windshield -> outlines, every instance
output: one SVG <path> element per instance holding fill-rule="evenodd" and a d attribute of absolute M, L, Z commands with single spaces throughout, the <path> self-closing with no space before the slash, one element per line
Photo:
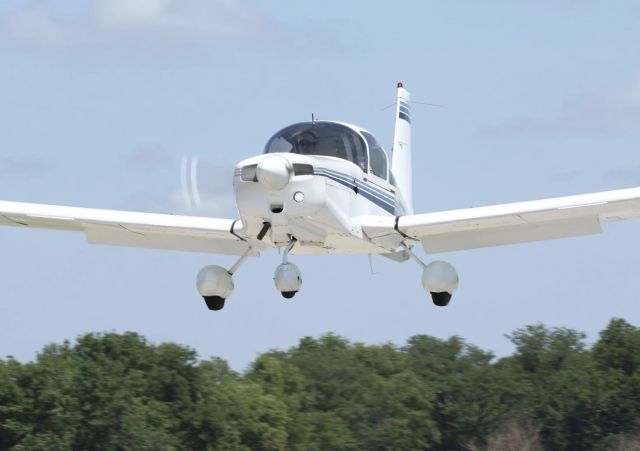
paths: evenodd
<path fill-rule="evenodd" d="M 322 122 L 293 124 L 281 130 L 270 139 L 265 148 L 265 153 L 297 153 L 305 155 L 312 155 L 336 157 L 350 161 L 360 167 L 366 173 L 368 168 L 366 144 L 360 135 L 352 129 L 341 124 Z"/>

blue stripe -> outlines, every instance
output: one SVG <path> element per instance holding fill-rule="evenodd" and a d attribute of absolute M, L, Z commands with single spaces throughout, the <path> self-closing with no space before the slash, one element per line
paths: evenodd
<path fill-rule="evenodd" d="M 344 175 L 327 169 L 314 169 L 314 175 L 324 176 L 341 184 L 351 189 L 357 189 L 357 194 L 361 195 L 365 198 L 391 214 L 395 214 L 395 199 L 386 195 L 367 184 Z"/>
<path fill-rule="evenodd" d="M 402 112 L 399 113 L 399 118 L 403 119 L 410 123 L 410 117 L 404 113 Z"/>
<path fill-rule="evenodd" d="M 405 107 L 401 105 L 399 108 L 400 111 L 406 113 L 408 115 L 410 115 L 410 111 L 408 107 Z"/>
<path fill-rule="evenodd" d="M 345 177 L 339 174 L 330 173 L 330 172 L 322 170 L 315 170 L 313 175 L 322 175 L 340 182 L 340 183 L 344 184 L 352 189 L 356 187 L 354 180 Z"/>
<path fill-rule="evenodd" d="M 409 108 L 409 104 L 407 102 L 401 101 L 400 100 L 400 105 L 406 107 L 407 109 Z"/>
<path fill-rule="evenodd" d="M 377 197 L 381 200 L 388 203 L 388 204 L 393 205 L 395 201 L 395 199 L 386 195 L 383 194 L 371 188 L 371 186 L 360 182 L 357 182 L 359 191 L 360 190 L 364 190 L 369 194 Z"/>
<path fill-rule="evenodd" d="M 327 175 L 337 177 L 348 183 L 353 187 L 358 186 L 358 188 L 363 188 L 369 190 L 370 193 L 379 197 L 383 200 L 391 204 L 395 204 L 395 197 L 391 195 L 384 191 L 382 191 L 373 185 L 365 183 L 361 181 L 345 175 L 341 173 L 326 169 L 319 169 L 315 172 L 325 172 Z"/>
<path fill-rule="evenodd" d="M 325 174 L 323 175 L 328 175 L 339 178 L 342 180 L 355 186 L 355 179 L 344 174 L 326 169 L 317 169 L 319 170 L 314 170 L 314 174 L 320 172 Z"/>
<path fill-rule="evenodd" d="M 386 211 L 391 214 L 395 214 L 395 206 L 387 204 L 386 202 L 380 201 L 377 197 L 373 196 L 371 196 L 363 192 L 362 193 L 363 197 L 364 197 L 373 203 L 377 205 Z"/>

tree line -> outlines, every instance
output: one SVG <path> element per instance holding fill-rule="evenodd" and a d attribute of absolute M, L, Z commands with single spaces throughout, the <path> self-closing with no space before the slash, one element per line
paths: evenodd
<path fill-rule="evenodd" d="M 33 362 L 21 363 L 10 357 L 0 360 L 0 449 L 25 450 L 508 450 L 638 450 L 640 441 L 640 329 L 621 319 L 612 319 L 593 346 L 586 346 L 584 333 L 564 328 L 549 328 L 540 324 L 527 326 L 507 335 L 516 347 L 514 354 L 500 359 L 456 336 L 444 340 L 425 335 L 412 336 L 404 346 L 356 344 L 330 333 L 318 338 L 304 337 L 295 348 L 263 352 L 244 373 L 233 372 L 222 358 L 199 359 L 194 349 L 172 343 L 152 344 L 136 333 L 94 333 L 81 336 L 74 342 L 47 345 Z"/>

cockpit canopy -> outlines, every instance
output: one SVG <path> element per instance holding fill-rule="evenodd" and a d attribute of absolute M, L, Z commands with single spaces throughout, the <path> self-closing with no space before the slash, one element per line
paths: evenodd
<path fill-rule="evenodd" d="M 385 153 L 372 135 L 365 132 L 361 133 L 345 125 L 331 122 L 308 122 L 291 125 L 276 133 L 268 142 L 265 148 L 265 153 L 296 153 L 306 155 L 312 155 L 336 157 L 350 161 L 358 166 L 365 172 L 369 172 L 369 166 L 371 166 L 371 172 L 386 180 L 387 176 L 387 158 Z"/>

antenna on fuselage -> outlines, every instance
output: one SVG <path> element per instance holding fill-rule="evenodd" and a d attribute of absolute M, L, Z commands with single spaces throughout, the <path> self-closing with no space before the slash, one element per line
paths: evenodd
<path fill-rule="evenodd" d="M 314 126 L 316 121 L 314 113 L 311 114 L 311 119 L 312 119 L 311 121 Z"/>

